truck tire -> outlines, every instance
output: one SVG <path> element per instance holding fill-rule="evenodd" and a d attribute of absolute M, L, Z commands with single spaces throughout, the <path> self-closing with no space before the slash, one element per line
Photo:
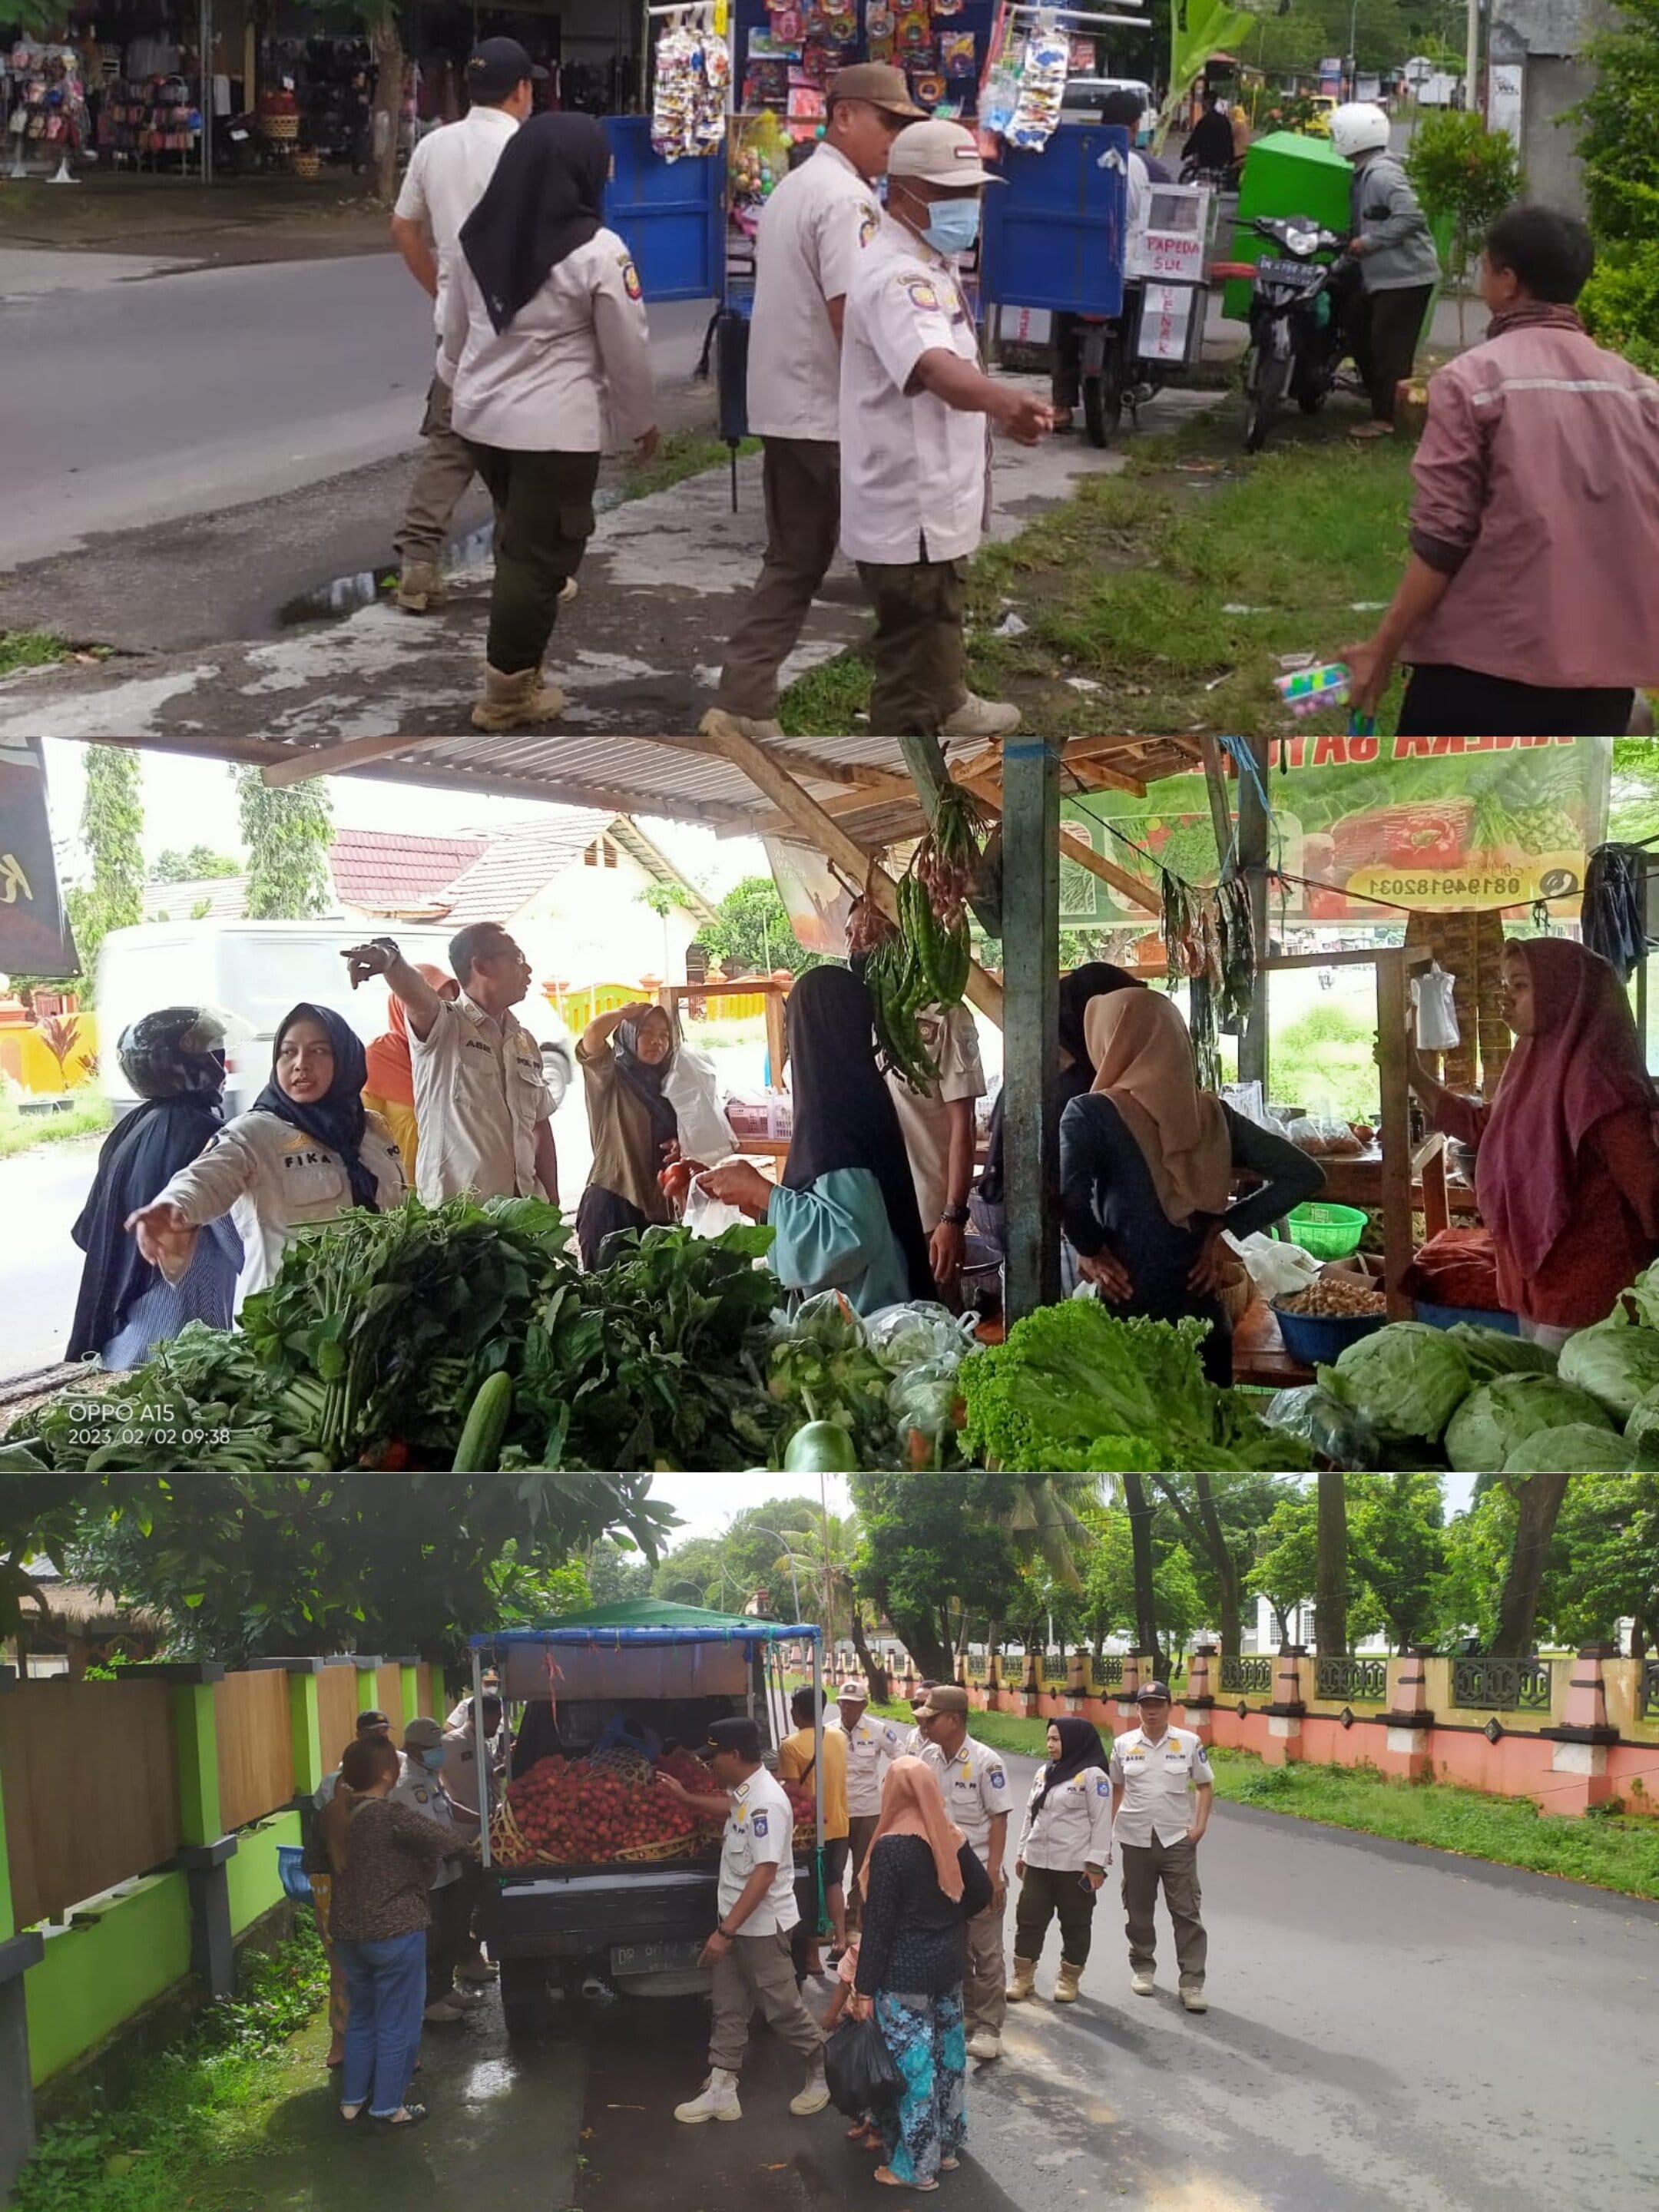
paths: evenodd
<path fill-rule="evenodd" d="M 551 2021 L 552 2007 L 544 1961 L 509 1959 L 501 1961 L 500 1987 L 504 2021 L 509 2041 L 532 2040 L 546 2031 Z"/>

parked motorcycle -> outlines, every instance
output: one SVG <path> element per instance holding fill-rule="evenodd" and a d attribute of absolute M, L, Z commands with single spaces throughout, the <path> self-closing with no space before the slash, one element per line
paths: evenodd
<path fill-rule="evenodd" d="M 1079 384 L 1085 431 L 1091 444 L 1103 449 L 1118 431 L 1126 405 L 1134 418 L 1139 408 L 1184 373 L 1178 364 L 1140 357 L 1139 343 L 1145 299 L 1145 283 L 1133 278 L 1126 282 L 1121 312 L 1116 318 L 1079 314 L 1073 318 L 1079 355 Z"/>
<path fill-rule="evenodd" d="M 1245 357 L 1245 388 L 1248 402 L 1244 449 L 1251 453 L 1261 450 L 1281 405 L 1293 398 L 1305 415 L 1320 411 L 1334 387 L 1344 352 L 1344 302 L 1355 266 L 1341 251 L 1345 240 L 1310 217 L 1256 218 L 1252 228 L 1278 250 L 1255 264 L 1249 314 L 1250 337 Z"/>

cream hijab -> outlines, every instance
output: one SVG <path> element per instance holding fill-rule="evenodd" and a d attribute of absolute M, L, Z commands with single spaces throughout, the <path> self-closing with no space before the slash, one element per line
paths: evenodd
<path fill-rule="evenodd" d="M 887 1836 L 914 1836 L 927 1841 L 933 1853 L 936 1879 L 943 1893 L 952 1902 L 960 1902 L 965 1887 L 957 1857 L 964 1840 L 963 1832 L 949 1820 L 937 1771 L 919 1757 L 905 1755 L 894 1759 L 887 1767 L 882 1784 L 880 1817 L 857 1878 L 859 1887 L 866 1897 L 876 1844 Z"/>
<path fill-rule="evenodd" d="M 1173 1225 L 1185 1228 L 1195 1214 L 1220 1216 L 1229 1205 L 1231 1182 L 1231 1144 L 1219 1099 L 1197 1087 L 1190 1035 L 1173 1002 L 1158 991 L 1146 990 L 1095 997 L 1085 1012 L 1085 1035 L 1097 1072 L 1092 1090 L 1110 1097 L 1144 1154 L 1161 1207 Z"/>

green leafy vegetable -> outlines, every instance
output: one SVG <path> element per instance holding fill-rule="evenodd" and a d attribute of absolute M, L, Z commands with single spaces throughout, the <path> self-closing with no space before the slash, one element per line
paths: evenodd
<path fill-rule="evenodd" d="M 1445 1449 L 1452 1468 L 1470 1473 L 1486 1473 L 1504 1467 L 1510 1451 L 1535 1432 L 1573 1425 L 1612 1428 L 1595 1398 L 1557 1376 L 1539 1375 L 1504 1376 L 1473 1392 L 1455 1411 L 1445 1431 Z"/>
<path fill-rule="evenodd" d="M 1462 1353 L 1473 1383 L 1477 1385 L 1492 1381 L 1502 1374 L 1553 1374 L 1557 1371 L 1557 1354 L 1547 1347 L 1527 1339 L 1479 1324 L 1459 1322 L 1443 1332 Z"/>
<path fill-rule="evenodd" d="M 1470 1372 L 1460 1346 L 1451 1340 L 1451 1334 L 1417 1322 L 1394 1322 L 1346 1347 L 1333 1367 L 1319 1369 L 1319 1382 L 1358 1411 L 1382 1437 L 1437 1441 L 1469 1389 Z"/>
<path fill-rule="evenodd" d="M 1616 1317 L 1575 1334 L 1560 1350 L 1559 1371 L 1563 1379 L 1589 1393 L 1617 1423 L 1626 1423 L 1646 1392 L 1659 1387 L 1659 1330 L 1626 1324 L 1621 1309 Z"/>
<path fill-rule="evenodd" d="M 1659 1462 L 1645 1458 L 1611 1429 L 1582 1422 L 1535 1431 L 1516 1445 L 1503 1464 L 1504 1474 L 1578 1473 L 1610 1474 L 1626 1472 Z"/>

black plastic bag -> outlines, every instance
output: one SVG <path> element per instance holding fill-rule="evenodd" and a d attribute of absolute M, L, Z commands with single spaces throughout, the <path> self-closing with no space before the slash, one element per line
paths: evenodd
<path fill-rule="evenodd" d="M 868 2111 L 878 2112 L 897 2103 L 902 2082 L 873 2015 L 860 2021 L 845 2016 L 831 2033 L 824 2049 L 825 2077 L 835 2107 L 854 2119 Z"/>

